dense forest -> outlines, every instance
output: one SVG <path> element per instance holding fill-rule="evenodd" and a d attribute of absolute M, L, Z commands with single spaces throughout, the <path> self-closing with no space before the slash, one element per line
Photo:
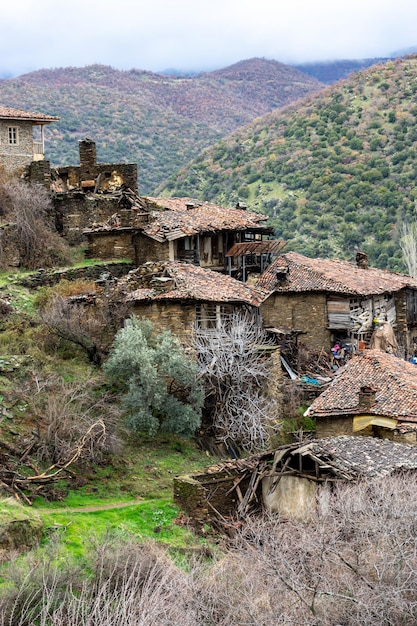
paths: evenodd
<path fill-rule="evenodd" d="M 257 117 L 324 87 L 317 80 L 287 65 L 264 59 L 251 59 L 217 71 L 187 77 L 162 75 L 140 70 L 121 71 L 102 65 L 37 71 L 14 79 L 0 80 L 0 99 L 2 105 L 59 116 L 61 121 L 46 129 L 47 157 L 54 166 L 78 164 L 78 141 L 87 136 L 96 141 L 98 157 L 101 162 L 138 162 L 140 192 L 146 194 L 152 193 L 158 185 L 206 148 L 234 130 Z"/>
<path fill-rule="evenodd" d="M 399 240 L 400 225 L 406 220 L 414 220 L 417 195 L 415 186 L 417 146 L 417 133 L 415 123 L 417 112 L 417 56 L 412 56 L 367 68 L 298 103 L 264 116 L 208 149 L 160 190 L 161 194 L 190 195 L 227 204 L 240 200 L 270 216 L 278 237 L 288 241 L 288 247 L 311 256 L 333 256 L 351 259 L 358 248 L 363 249 L 375 265 L 393 270 L 403 270 Z"/>

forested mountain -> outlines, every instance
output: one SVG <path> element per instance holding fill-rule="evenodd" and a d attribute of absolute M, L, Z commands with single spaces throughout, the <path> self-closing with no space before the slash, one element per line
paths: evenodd
<path fill-rule="evenodd" d="M 250 59 L 221 70 L 188 77 L 163 75 L 139 70 L 121 71 L 100 65 L 39 71 L 15 78 L 0 80 L 0 101 L 2 105 L 60 116 L 60 122 L 46 129 L 47 155 L 53 165 L 78 164 L 78 140 L 88 137 L 96 141 L 98 157 L 101 162 L 137 162 L 139 166 L 139 184 L 141 193 L 152 193 L 160 183 L 199 153 L 203 148 L 212 144 L 230 132 L 263 114 L 324 87 L 318 81 L 289 66 L 264 59 Z"/>
<path fill-rule="evenodd" d="M 185 194 L 229 204 L 239 200 L 246 201 L 250 208 L 263 211 L 271 217 L 278 237 L 288 240 L 288 248 L 312 256 L 332 256 L 352 259 L 357 248 L 367 252 L 372 263 L 380 267 L 403 270 L 399 241 L 399 228 L 404 219 L 414 220 L 416 216 L 417 138 L 417 55 L 371 67 L 298 103 L 269 114 L 236 132 L 203 153 L 158 193 Z"/>

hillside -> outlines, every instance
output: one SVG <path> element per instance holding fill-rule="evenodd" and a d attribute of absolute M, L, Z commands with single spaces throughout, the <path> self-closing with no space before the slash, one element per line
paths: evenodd
<path fill-rule="evenodd" d="M 288 248 L 313 256 L 333 256 L 351 259 L 358 248 L 367 252 L 372 263 L 380 267 L 403 270 L 398 240 L 400 223 L 406 219 L 414 219 L 417 195 L 416 184 L 417 133 L 415 123 L 417 112 L 417 55 L 366 69 L 297 104 L 267 115 L 235 133 L 202 154 L 162 189 L 158 194 L 189 195 L 225 203 L 234 203 L 239 199 L 247 202 L 250 208 L 266 212 L 272 219 L 278 237 L 288 240 Z"/>
<path fill-rule="evenodd" d="M 211 145 L 230 132 L 260 116 L 323 87 L 318 81 L 290 67 L 277 62 L 263 59 L 250 59 L 219 71 L 188 77 L 168 76 L 139 70 L 121 71 L 98 65 L 81 68 L 65 68 L 39 71 L 15 78 L 0 81 L 0 101 L 3 105 L 31 111 L 39 111 L 59 116 L 62 121 L 46 129 L 47 156 L 53 165 L 78 164 L 78 141 L 88 136 L 96 141 L 98 157 L 101 162 L 138 162 L 140 193 L 149 194 L 163 181 L 198 154 L 205 147 Z"/>

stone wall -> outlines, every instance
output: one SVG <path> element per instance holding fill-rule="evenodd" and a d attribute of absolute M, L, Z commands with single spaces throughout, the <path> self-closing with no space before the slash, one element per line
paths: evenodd
<path fill-rule="evenodd" d="M 135 260 L 137 267 L 149 261 L 170 261 L 169 245 L 167 242 L 161 243 L 146 236 L 141 233 L 137 233 L 134 240 L 135 250 Z"/>
<path fill-rule="evenodd" d="M 85 240 L 84 231 L 90 228 L 95 223 L 102 223 L 106 221 L 113 215 L 120 210 L 120 205 L 117 199 L 109 195 L 88 194 L 78 191 L 74 191 L 68 193 L 56 195 L 53 202 L 56 213 L 56 226 L 59 233 L 72 245 L 76 245 Z"/>
<path fill-rule="evenodd" d="M 300 342 L 304 343 L 309 349 L 331 349 L 331 331 L 327 330 L 328 323 L 327 316 L 326 295 L 313 293 L 274 293 L 261 304 L 261 313 L 264 326 L 302 330 L 304 334 L 300 335 Z"/>
<path fill-rule="evenodd" d="M 198 528 L 206 524 L 210 524 L 212 520 L 218 521 L 218 515 L 214 512 L 213 508 L 224 517 L 235 516 L 239 503 L 236 497 L 236 493 L 233 489 L 238 472 L 234 475 L 229 469 L 229 472 L 218 472 L 211 474 L 203 474 L 178 477 L 174 479 L 174 501 L 181 509 L 189 515 L 193 524 Z M 248 487 L 250 479 L 245 477 L 239 484 L 241 492 L 244 495 Z M 262 491 L 259 487 L 259 497 Z"/>
<path fill-rule="evenodd" d="M 87 233 L 88 249 L 86 256 L 90 258 L 100 259 L 125 258 L 129 259 L 133 262 L 135 258 L 135 249 L 133 243 L 134 229 L 124 229 L 120 229 L 108 232 L 103 231 Z"/>
<path fill-rule="evenodd" d="M 128 263 L 116 263 L 112 263 L 88 266 L 80 268 L 72 268 L 56 270 L 46 270 L 42 269 L 32 273 L 24 277 L 17 277 L 16 281 L 26 287 L 31 289 L 43 286 L 51 286 L 56 284 L 62 280 L 75 280 L 80 279 L 96 281 L 100 279 L 105 274 L 109 274 L 114 278 L 119 278 L 126 275 L 134 266 Z"/>
<path fill-rule="evenodd" d="M 145 301 L 141 302 L 136 302 L 132 307 L 131 312 L 138 317 L 145 317 L 153 322 L 156 329 L 161 330 L 169 330 L 180 339 L 185 337 L 191 333 L 191 330 L 196 318 L 195 303 L 183 303 L 175 301 L 165 302 L 156 302 Z"/>
<path fill-rule="evenodd" d="M 348 416 L 344 417 L 332 417 L 328 418 L 316 417 L 316 437 L 318 438 L 339 436 L 342 435 L 350 435 L 348 436 L 365 434 L 364 431 L 353 432 L 353 416 Z"/>
<path fill-rule="evenodd" d="M 23 171 L 30 164 L 33 159 L 33 138 L 32 121 L 16 121 L 12 120 L 0 120 L 0 162 L 8 172 Z M 18 127 L 18 144 L 9 144 L 9 138 L 8 131 L 9 127 Z"/>

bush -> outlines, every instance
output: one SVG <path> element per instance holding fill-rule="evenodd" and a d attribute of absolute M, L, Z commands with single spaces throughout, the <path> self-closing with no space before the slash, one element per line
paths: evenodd
<path fill-rule="evenodd" d="M 142 320 L 132 317 L 125 321 L 125 326 L 117 334 L 108 360 L 103 367 L 110 380 L 122 393 L 122 405 L 131 428 L 136 431 L 145 431 L 154 436 L 159 429 L 186 436 L 191 436 L 200 424 L 203 401 L 203 393 L 198 377 L 198 367 L 187 355 L 177 339 L 167 330 L 155 336 L 152 323 L 148 320 Z"/>

